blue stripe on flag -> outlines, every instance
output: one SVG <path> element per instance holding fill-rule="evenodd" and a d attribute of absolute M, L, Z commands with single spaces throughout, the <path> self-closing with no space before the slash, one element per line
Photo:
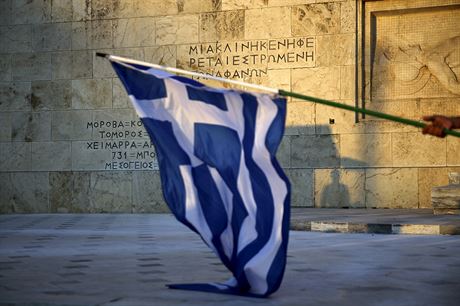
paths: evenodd
<path fill-rule="evenodd" d="M 278 109 L 278 112 L 269 129 L 266 140 L 266 145 L 270 152 L 272 156 L 276 156 L 276 152 L 281 142 L 282 138 L 284 134 L 284 119 L 286 116 L 286 112 L 285 99 L 276 98 L 272 100 L 276 105 Z"/>
<path fill-rule="evenodd" d="M 212 243 L 217 251 L 219 257 L 227 268 L 230 263 L 230 259 L 226 257 L 220 238 L 227 226 L 227 221 L 228 217 L 221 197 L 207 165 L 203 164 L 203 165 L 193 168 L 193 176 L 201 205 L 205 219 L 209 226 L 212 233 Z"/>
<path fill-rule="evenodd" d="M 236 180 L 238 173 L 241 156 L 241 144 L 239 140 L 237 132 L 235 130 L 219 125 L 214 125 L 198 123 L 195 126 L 195 139 L 194 152 L 196 156 L 211 166 L 225 173 L 220 174 L 229 179 L 230 180 Z M 225 142 L 221 141 L 223 139 L 227 140 Z"/>
<path fill-rule="evenodd" d="M 183 164 L 189 164 L 190 160 L 179 144 L 174 136 L 171 123 L 148 118 L 142 118 L 142 122 L 155 146 L 159 166 L 161 170 L 160 175 L 164 192 L 162 192 L 170 209 L 175 212 L 176 217 L 182 222 L 187 222 L 185 214 L 185 189 L 181 174 L 178 167 Z"/>
<path fill-rule="evenodd" d="M 151 74 L 149 74 L 144 71 L 140 71 L 136 69 L 127 69 L 123 65 L 113 62 L 112 65 L 116 70 L 120 79 L 124 85 L 129 95 L 133 95 L 136 99 L 141 100 L 146 100 L 148 99 L 153 100 L 163 98 L 167 96 L 165 84 L 163 80 Z"/>
<path fill-rule="evenodd" d="M 188 84 L 197 87 L 204 87 L 204 84 L 201 83 L 197 81 L 186 77 L 178 76 L 174 75 L 176 76 L 172 76 L 171 79 L 174 79 L 179 81 L 185 84 Z"/>
<path fill-rule="evenodd" d="M 191 86 L 187 86 L 187 90 L 188 96 L 190 100 L 199 101 L 213 105 L 226 112 L 227 108 L 227 107 L 224 95 L 221 93 L 201 90 L 201 88 L 196 88 Z"/>
<path fill-rule="evenodd" d="M 238 191 L 237 180 L 238 175 L 242 149 L 241 143 L 236 132 L 228 127 L 205 124 L 197 124 L 195 126 L 195 143 L 194 152 L 196 156 L 202 160 L 208 165 L 215 168 L 233 193 L 233 220 L 234 236 L 236 240 L 240 234 L 241 224 L 248 214 L 244 206 L 243 201 Z M 236 267 L 236 251 L 231 256 L 231 265 Z M 235 246 L 239 241 L 234 240 Z"/>

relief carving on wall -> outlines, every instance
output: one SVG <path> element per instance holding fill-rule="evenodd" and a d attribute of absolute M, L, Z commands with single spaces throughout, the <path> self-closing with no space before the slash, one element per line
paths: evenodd
<path fill-rule="evenodd" d="M 372 70 L 372 97 L 378 99 L 386 99 L 412 97 L 458 96 L 460 96 L 460 36 L 454 36 L 443 40 L 432 47 L 427 46 L 422 43 L 411 43 L 400 36 L 386 36 L 376 41 L 375 55 Z"/>

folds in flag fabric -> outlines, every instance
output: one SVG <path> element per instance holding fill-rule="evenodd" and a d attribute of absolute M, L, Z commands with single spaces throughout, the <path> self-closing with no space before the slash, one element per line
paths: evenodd
<path fill-rule="evenodd" d="M 233 275 L 229 281 L 220 283 L 168 285 L 172 288 L 207 291 L 262 297 L 267 296 L 279 288 L 285 270 L 289 223 L 290 184 L 275 157 L 276 152 L 283 136 L 286 111 L 286 100 L 276 95 L 253 93 L 207 87 L 197 81 L 140 65 L 112 60 L 112 64 L 123 84 L 157 151 L 164 198 L 171 211 L 178 220 L 200 235 L 204 242 L 211 248 Z"/>

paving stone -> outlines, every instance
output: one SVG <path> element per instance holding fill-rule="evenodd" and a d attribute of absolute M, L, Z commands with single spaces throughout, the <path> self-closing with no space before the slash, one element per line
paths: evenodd
<path fill-rule="evenodd" d="M 7 112 L 9 113 L 0 113 L 0 142 L 4 142 L 11 141 L 11 113 Z"/>
<path fill-rule="evenodd" d="M 340 99 L 340 67 L 321 67 L 319 68 L 297 69 L 292 69 L 292 90 L 295 92 L 302 92 L 309 93 L 309 95 L 316 97 L 321 97 L 325 99 L 330 99 L 335 100 Z"/>
<path fill-rule="evenodd" d="M 63 110 L 71 108 L 72 90 L 72 84 L 70 80 L 68 81 L 36 81 L 32 82 L 32 87 L 31 104 L 33 111 L 44 110 Z"/>
<path fill-rule="evenodd" d="M 158 16 L 173 15 L 178 13 L 179 7 L 177 0 L 155 0 L 146 2 L 142 0 L 134 0 L 134 4 L 136 16 L 140 17 L 145 16 Z M 186 3 L 181 1 L 180 1 L 180 3 Z"/>
<path fill-rule="evenodd" d="M 419 198 L 420 208 L 433 208 L 431 198 L 431 192 L 433 187 L 442 186 L 448 184 L 448 178 L 447 174 L 449 170 L 443 167 L 444 168 L 419 168 L 418 172 L 419 184 Z"/>
<path fill-rule="evenodd" d="M 350 33 L 355 31 L 356 23 L 355 19 L 356 11 L 356 2 L 354 1 L 345 1 L 341 3 L 340 2 L 341 6 L 340 21 L 341 33 Z"/>
<path fill-rule="evenodd" d="M 317 57 L 316 59 L 317 67 L 322 67 L 346 65 L 351 65 L 355 63 L 355 34 L 337 34 L 335 35 L 320 35 L 316 37 L 317 45 Z M 332 45 L 335 48 L 331 48 Z"/>
<path fill-rule="evenodd" d="M 460 107 L 457 102 L 455 98 L 431 98 L 429 99 L 419 99 L 420 106 L 419 104 L 420 110 L 420 116 L 431 113 L 437 113 L 441 108 L 445 114 L 453 116 L 459 112 Z"/>
<path fill-rule="evenodd" d="M 148 47 L 144 48 L 145 56 L 145 61 L 165 66 L 174 67 L 176 66 L 176 48 L 170 45 L 168 46 L 152 47 Z"/>
<path fill-rule="evenodd" d="M 24 24 L 31 23 L 35 24 L 38 23 L 42 23 L 51 21 L 51 1 L 47 0 L 13 0 L 12 3 L 12 22 L 16 24 Z"/>
<path fill-rule="evenodd" d="M 179 13 L 192 13 L 203 12 L 220 11 L 221 9 L 222 4 L 221 0 L 191 0 L 187 1 L 181 2 L 176 3 L 178 4 L 178 9 Z"/>
<path fill-rule="evenodd" d="M 290 149 L 290 137 L 288 136 L 284 136 L 286 137 L 283 137 L 280 145 L 278 149 L 276 157 L 281 167 L 285 168 L 289 168 L 291 163 L 290 162 L 290 154 L 291 156 Z"/>
<path fill-rule="evenodd" d="M 93 52 L 89 51 L 81 50 L 83 51 L 69 51 L 59 52 L 53 53 L 52 62 L 52 73 L 53 79 L 68 79 L 91 78 L 93 75 Z"/>
<path fill-rule="evenodd" d="M 392 133 L 392 144 L 393 166 L 446 166 L 446 139 L 442 139 L 433 137 L 425 137 L 420 133 Z"/>
<path fill-rule="evenodd" d="M 121 81 L 118 79 L 113 79 L 113 91 L 112 95 L 113 99 L 113 108 L 116 109 L 122 108 L 123 109 L 129 108 L 133 109 L 133 107 L 125 88 Z"/>
<path fill-rule="evenodd" d="M 19 53 L 12 56 L 12 77 L 13 81 L 22 81 L 45 80 L 51 80 L 51 53 Z"/>
<path fill-rule="evenodd" d="M 112 20 L 93 20 L 95 21 L 73 22 L 72 25 L 72 50 L 94 49 L 111 48 L 113 47 Z"/>
<path fill-rule="evenodd" d="M 460 154 L 457 153 L 460 152 L 460 141 L 457 140 L 459 139 L 452 139 L 455 137 L 449 137 L 447 140 L 447 164 L 450 166 L 456 166 L 460 165 Z"/>
<path fill-rule="evenodd" d="M 340 32 L 340 3 L 318 3 L 316 4 L 311 4 L 295 6 L 292 9 L 292 34 L 296 36 L 300 36 L 320 34 L 334 34 Z"/>
<path fill-rule="evenodd" d="M 6 53 L 7 52 L 31 52 L 32 48 L 33 28 L 29 25 L 15 25 L 13 26 L 0 26 L 0 52 Z"/>
<path fill-rule="evenodd" d="M 416 168 L 383 168 L 381 169 L 366 169 L 365 198 L 366 196 L 366 207 L 379 208 L 387 207 L 390 208 L 418 208 L 418 172 Z"/>
<path fill-rule="evenodd" d="M 128 212 L 132 211 L 132 172 L 91 172 L 91 191 L 90 196 L 91 212 Z"/>
<path fill-rule="evenodd" d="M 46 141 L 51 139 L 51 113 L 47 112 L 16 112 L 11 115 L 12 120 L 11 131 L 11 139 L 14 141 L 30 142 L 33 141 Z"/>
<path fill-rule="evenodd" d="M 52 0 L 52 6 L 51 13 L 52 21 L 55 22 L 59 22 L 72 21 L 73 14 L 72 5 L 72 0 Z"/>
<path fill-rule="evenodd" d="M 335 167 L 339 166 L 339 138 L 335 135 L 320 135 L 316 136 L 302 135 L 297 136 L 291 136 L 291 167 L 298 168 L 329 167 Z"/>
<path fill-rule="evenodd" d="M 62 79 L 71 79 L 72 77 L 72 52 L 70 51 L 59 51 L 61 52 L 56 52 L 52 54 L 51 63 L 52 74 L 52 78 L 53 80 Z"/>
<path fill-rule="evenodd" d="M 92 129 L 88 128 L 88 122 L 92 122 L 92 111 L 85 111 L 87 110 L 79 111 L 74 110 L 72 111 L 58 111 L 52 112 L 51 130 L 52 140 L 82 140 L 91 139 L 92 135 Z"/>
<path fill-rule="evenodd" d="M 114 2 L 112 1 L 108 2 L 103 0 L 92 0 L 91 3 L 91 18 L 94 20 L 113 18 Z"/>
<path fill-rule="evenodd" d="M 79 80 L 72 80 L 72 109 L 89 109 L 106 108 L 110 108 L 112 104 L 112 79 L 83 79 Z"/>
<path fill-rule="evenodd" d="M 291 74 L 290 69 L 279 69 L 281 67 L 276 67 L 277 69 L 271 69 L 267 68 L 267 73 L 256 78 L 253 77 L 254 81 L 253 82 L 260 85 L 263 85 L 275 88 L 280 88 L 289 89 L 291 85 L 290 82 Z M 292 100 L 286 99 L 290 102 Z"/>
<path fill-rule="evenodd" d="M 314 177 L 312 169 L 286 169 L 285 171 L 291 183 L 291 207 L 314 207 Z"/>
<path fill-rule="evenodd" d="M 134 203 L 133 211 L 137 213 L 157 212 L 168 212 L 169 210 L 164 200 L 161 185 L 160 175 L 158 171 L 138 171 L 133 174 L 133 205 Z"/>
<path fill-rule="evenodd" d="M 5 83 L 0 83 L 0 111 L 24 111 L 31 110 L 31 82 L 7 82 Z"/>
<path fill-rule="evenodd" d="M 240 40 L 244 38 L 244 21 L 245 15 L 243 10 L 237 10 L 235 11 L 230 11 L 216 12 L 201 14 L 200 19 L 200 42 L 208 42 L 226 40 Z"/>
<path fill-rule="evenodd" d="M 31 143 L 17 142 L 2 142 L 0 145 L 0 171 L 28 171 L 31 167 Z"/>
<path fill-rule="evenodd" d="M 306 103 L 298 100 L 294 100 L 287 103 L 287 109 L 286 124 L 285 135 L 308 135 L 315 134 L 315 113 L 316 105 L 312 103 Z M 329 129 L 327 134 L 331 134 Z"/>
<path fill-rule="evenodd" d="M 392 151 L 387 149 L 391 146 L 391 134 L 340 134 L 341 151 L 340 154 L 343 159 L 341 164 L 346 167 L 361 167 L 366 166 L 370 167 L 383 166 L 392 166 Z"/>
<path fill-rule="evenodd" d="M 268 6 L 285 6 L 303 4 L 313 3 L 318 2 L 315 0 L 268 0 Z M 265 2 L 267 2 L 266 0 Z"/>
<path fill-rule="evenodd" d="M 142 18 L 118 19 L 113 21 L 113 30 L 114 48 L 133 47 L 155 46 L 155 18 L 150 17 L 146 17 Z"/>
<path fill-rule="evenodd" d="M 251 0 L 247 1 L 233 0 L 221 0 L 222 6 L 222 10 L 227 10 L 246 9 L 261 8 L 266 6 L 268 1 L 264 0 Z"/>
<path fill-rule="evenodd" d="M 83 0 L 72 0 L 72 13 L 73 21 L 81 21 L 90 20 L 91 18 L 91 1 Z"/>
<path fill-rule="evenodd" d="M 350 65 L 348 66 L 341 66 L 340 69 L 340 79 L 341 97 L 340 95 L 341 100 L 349 100 L 354 102 L 356 94 L 355 93 L 355 89 L 356 79 L 355 75 L 356 71 L 356 66 L 354 65 Z"/>
<path fill-rule="evenodd" d="M 10 54 L 0 54 L 0 82 L 7 82 L 11 81 L 11 63 L 12 59 Z"/>
<path fill-rule="evenodd" d="M 49 211 L 48 202 L 48 172 L 19 172 L 17 173 L 0 173 L 0 179 L 2 187 L 2 191 L 0 194 L 0 211 L 3 213 L 43 213 Z"/>
<path fill-rule="evenodd" d="M 113 18 L 128 18 L 137 17 L 137 15 L 138 3 L 134 0 L 123 0 L 113 3 L 113 9 L 112 14 Z"/>
<path fill-rule="evenodd" d="M 12 13 L 12 0 L 4 0 L 0 1 L 0 25 L 8 25 L 12 23 L 11 21 Z"/>
<path fill-rule="evenodd" d="M 245 11 L 244 20 L 245 39 L 257 39 L 270 38 L 291 37 L 291 9 L 288 7 L 281 7 L 279 8 L 264 8 Z M 271 25 L 270 27 L 266 27 L 267 23 Z"/>
<path fill-rule="evenodd" d="M 55 171 L 70 170 L 72 165 L 71 156 L 71 142 L 32 142 L 32 170 L 45 171 Z"/>
<path fill-rule="evenodd" d="M 69 21 L 68 23 L 62 23 L 42 24 L 34 26 L 33 30 L 32 43 L 34 51 L 46 51 L 67 50 L 71 50 L 71 43 L 72 25 Z"/>
<path fill-rule="evenodd" d="M 199 22 L 199 15 L 186 15 L 184 16 L 175 16 L 159 17 L 156 21 L 156 37 L 155 44 L 158 45 L 180 44 L 193 43 L 197 43 L 199 40 L 198 36 Z"/>
<path fill-rule="evenodd" d="M 92 52 L 90 51 L 75 51 L 73 52 L 72 53 L 72 78 L 89 78 L 93 76 L 93 70 L 92 72 L 93 63 L 93 59 Z"/>

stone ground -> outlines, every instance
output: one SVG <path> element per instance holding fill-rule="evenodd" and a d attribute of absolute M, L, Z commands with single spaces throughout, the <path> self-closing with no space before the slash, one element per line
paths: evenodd
<path fill-rule="evenodd" d="M 390 235 L 327 233 L 291 231 L 286 274 L 280 290 L 268 299 L 260 299 L 166 289 L 165 284 L 183 282 L 225 281 L 230 275 L 197 236 L 178 223 L 171 215 L 96 214 L 66 215 L 36 214 L 32 215 L 0 215 L 0 305 L 213 305 L 369 305 L 408 306 L 457 305 L 460 298 L 460 236 L 440 235 Z"/>

